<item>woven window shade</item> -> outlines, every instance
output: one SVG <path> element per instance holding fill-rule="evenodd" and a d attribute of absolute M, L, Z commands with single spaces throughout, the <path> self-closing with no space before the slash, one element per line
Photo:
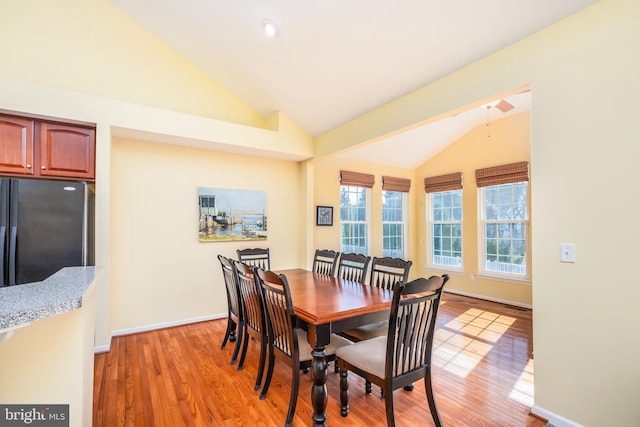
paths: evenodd
<path fill-rule="evenodd" d="M 374 175 L 361 173 L 350 171 L 340 170 L 340 181 L 341 185 L 350 186 L 357 186 L 361 187 L 372 188 L 375 182 L 375 178 Z"/>
<path fill-rule="evenodd" d="M 480 169 L 475 172 L 477 187 L 482 187 L 519 182 L 528 181 L 528 161 Z"/>
<path fill-rule="evenodd" d="M 382 190 L 401 192 L 409 192 L 411 185 L 411 181 L 410 179 L 394 177 L 386 176 L 382 176 Z"/>
<path fill-rule="evenodd" d="M 456 172 L 449 174 L 425 178 L 424 180 L 425 192 L 427 193 L 463 189 L 463 177 L 462 172 Z"/>

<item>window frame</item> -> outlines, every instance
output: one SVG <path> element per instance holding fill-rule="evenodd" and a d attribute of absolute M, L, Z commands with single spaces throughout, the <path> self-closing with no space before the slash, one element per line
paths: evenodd
<path fill-rule="evenodd" d="M 371 252 L 371 194 L 372 192 L 370 188 L 352 185 L 340 185 L 340 199 L 339 206 L 340 210 L 339 214 L 340 228 L 340 252 L 356 252 L 352 250 L 344 251 L 343 238 L 343 225 L 348 224 L 365 224 L 365 233 L 366 231 L 365 240 L 366 252 L 362 255 L 369 255 Z M 364 191 L 366 199 L 365 202 L 365 214 L 366 218 L 365 221 L 344 221 L 342 213 L 342 193 L 344 187 L 354 188 L 360 191 Z M 360 251 L 355 253 L 361 253 Z"/>
<path fill-rule="evenodd" d="M 531 251 L 530 214 L 531 210 L 530 197 L 530 187 L 528 181 L 517 181 L 515 182 L 479 187 L 477 196 L 478 202 L 478 275 L 480 276 L 507 280 L 511 281 L 531 283 Z M 487 245 L 485 228 L 487 224 L 523 224 L 525 253 L 524 257 L 525 265 L 525 273 L 521 274 L 510 272 L 504 272 L 489 270 L 486 267 L 486 249 Z M 516 185 L 517 184 L 524 184 L 526 191 L 526 219 L 508 220 L 486 220 L 485 194 L 486 190 L 491 188 Z"/>
<path fill-rule="evenodd" d="M 464 197 L 463 189 L 452 189 L 441 191 L 431 192 L 427 193 L 426 201 L 427 225 L 427 236 L 426 253 L 427 257 L 426 264 L 427 268 L 435 270 L 456 272 L 459 273 L 464 272 L 465 261 L 464 256 Z M 451 265 L 435 263 L 433 260 L 434 254 L 434 243 L 433 245 L 434 234 L 433 230 L 435 225 L 438 224 L 459 224 L 460 228 L 460 265 Z M 433 208 L 435 204 L 433 198 L 436 194 L 459 192 L 461 201 L 461 217 L 460 221 L 442 221 L 436 222 L 434 219 L 434 213 Z"/>
<path fill-rule="evenodd" d="M 384 190 L 384 188 L 381 193 L 381 203 L 382 231 L 381 235 L 382 239 L 382 257 L 390 256 L 391 257 L 405 259 L 408 252 L 408 244 L 407 239 L 408 223 L 407 219 L 408 215 L 408 193 L 399 191 Z M 385 252 L 385 224 L 400 224 L 402 231 L 402 256 L 395 256 Z M 401 203 L 402 221 L 385 221 L 384 210 L 385 193 L 396 193 L 401 195 Z"/>

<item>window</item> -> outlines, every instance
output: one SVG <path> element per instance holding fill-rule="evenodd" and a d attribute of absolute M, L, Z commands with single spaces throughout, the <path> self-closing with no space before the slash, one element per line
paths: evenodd
<path fill-rule="evenodd" d="M 358 253 L 368 255 L 368 213 L 369 209 L 368 205 L 368 201 L 370 190 L 364 187 L 344 185 L 340 186 L 340 211 L 341 233 L 341 251 L 349 253 Z"/>
<path fill-rule="evenodd" d="M 383 256 L 390 257 L 400 258 L 404 259 L 405 253 L 406 217 L 406 201 L 407 197 L 405 192 L 382 190 L 382 220 Z"/>
<path fill-rule="evenodd" d="M 526 231 L 528 219 L 527 196 L 527 182 L 518 182 L 491 186 L 480 188 L 481 206 L 482 239 L 481 258 L 480 267 L 486 273 L 500 275 L 518 276 L 523 278 L 527 276 L 527 235 Z"/>
<path fill-rule="evenodd" d="M 438 268 L 447 268 L 462 269 L 462 190 L 451 190 L 430 193 L 428 200 L 429 200 L 430 240 L 430 252 L 429 265 Z"/>

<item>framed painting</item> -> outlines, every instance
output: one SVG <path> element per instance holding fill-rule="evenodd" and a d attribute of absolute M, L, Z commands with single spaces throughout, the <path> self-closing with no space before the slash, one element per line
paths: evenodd
<path fill-rule="evenodd" d="M 212 188 L 198 187 L 199 224 L 199 242 L 266 240 L 267 233 L 266 192 L 257 190 L 246 190 L 222 188 Z"/>
<path fill-rule="evenodd" d="M 333 207 L 329 206 L 317 206 L 316 219 L 316 226 L 333 226 Z"/>

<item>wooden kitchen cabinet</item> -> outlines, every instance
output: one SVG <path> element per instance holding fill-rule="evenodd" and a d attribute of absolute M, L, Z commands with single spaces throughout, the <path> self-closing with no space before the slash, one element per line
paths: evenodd
<path fill-rule="evenodd" d="M 67 123 L 52 121 L 37 117 L 22 117 L 10 115 L 0 114 L 0 174 L 15 176 L 29 176 L 53 179 L 58 178 L 93 181 L 95 177 L 95 127 L 72 123 Z"/>
<path fill-rule="evenodd" d="M 40 126 L 40 176 L 56 177 L 79 178 L 93 180 L 95 176 L 95 129 L 55 123 L 42 122 Z"/>
<path fill-rule="evenodd" d="M 34 120 L 32 119 L 0 115 L 0 173 L 12 173 L 30 175 L 34 175 Z"/>

